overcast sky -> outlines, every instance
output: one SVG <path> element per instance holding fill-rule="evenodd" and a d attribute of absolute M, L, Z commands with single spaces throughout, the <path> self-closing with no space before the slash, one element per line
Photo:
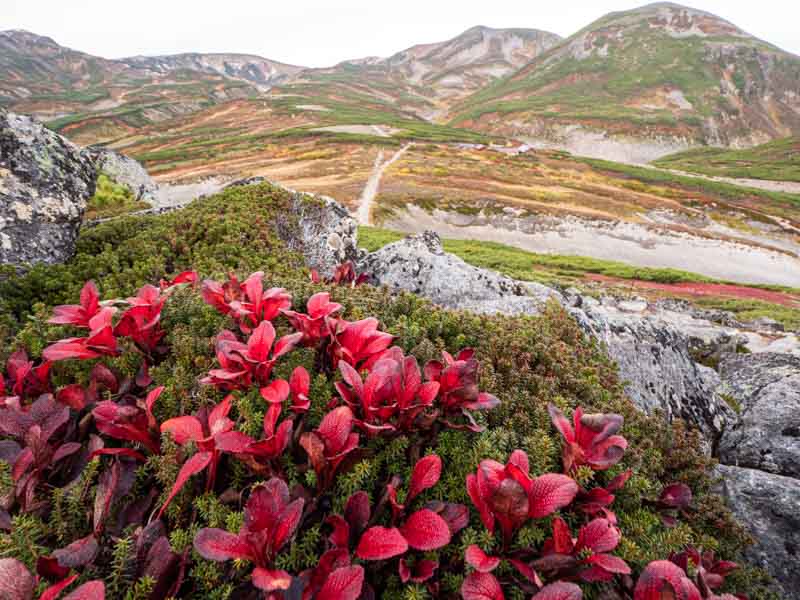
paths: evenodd
<path fill-rule="evenodd" d="M 387 56 L 414 44 L 448 39 L 475 25 L 544 29 L 566 37 L 607 12 L 630 9 L 645 3 L 623 0 L 396 0 L 390 3 L 378 0 L 137 0 L 0 0 L 0 30 L 20 28 L 51 37 L 63 45 L 110 59 L 139 54 L 163 54 L 183 52 L 244 52 L 303 66 L 329 66 L 343 60 L 373 55 Z M 794 0 L 694 0 L 693 7 L 715 13 L 754 35 L 800 55 L 800 1 Z"/>

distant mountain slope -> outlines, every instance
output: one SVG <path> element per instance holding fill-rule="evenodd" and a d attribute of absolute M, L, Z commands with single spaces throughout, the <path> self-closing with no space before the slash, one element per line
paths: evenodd
<path fill-rule="evenodd" d="M 496 80 L 517 70 L 559 42 L 561 38 L 555 34 L 533 29 L 494 29 L 478 26 L 444 42 L 417 45 L 385 58 L 372 57 L 344 62 L 331 68 L 309 70 L 300 74 L 295 83 L 311 86 L 304 91 L 335 98 L 351 92 L 394 103 L 402 109 L 427 118 L 435 118 L 444 114 L 450 102 L 462 98 Z"/>
<path fill-rule="evenodd" d="M 575 127 L 656 139 L 677 139 L 689 144 L 700 142 L 723 145 L 747 145 L 800 133 L 800 58 L 753 37 L 727 21 L 704 12 L 669 3 L 657 3 L 634 10 L 609 14 L 557 45 L 508 78 L 475 93 L 456 108 L 453 124 L 466 125 L 489 131 L 548 137 L 568 136 Z"/>
<path fill-rule="evenodd" d="M 252 55 L 223 53 L 210 54 L 186 53 L 185 54 L 158 56 L 141 56 L 126 58 L 119 61 L 131 68 L 158 76 L 164 76 L 183 70 L 222 76 L 232 79 L 251 83 L 260 88 L 267 88 L 280 83 L 303 70 L 303 67 L 289 65 Z"/>
<path fill-rule="evenodd" d="M 800 182 L 800 137 L 791 137 L 777 140 L 747 149 L 728 149 L 709 147 L 698 148 L 667 156 L 655 162 L 657 166 L 714 176 Z"/>
<path fill-rule="evenodd" d="M 86 141 L 102 141 L 130 134 L 145 125 L 192 113 L 220 102 L 251 97 L 303 69 L 255 56 L 234 54 L 191 54 L 111 60 L 93 56 L 61 46 L 50 38 L 19 30 L 0 32 L 0 105 L 50 121 L 53 127 Z"/>

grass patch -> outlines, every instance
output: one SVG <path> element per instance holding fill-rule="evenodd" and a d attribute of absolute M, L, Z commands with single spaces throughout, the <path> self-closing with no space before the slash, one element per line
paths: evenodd
<path fill-rule="evenodd" d="M 104 173 L 100 173 L 97 181 L 95 194 L 88 201 L 84 219 L 88 221 L 97 219 L 114 217 L 151 207 L 148 203 L 136 199 L 130 188 L 115 181 L 108 175 Z"/>
<path fill-rule="evenodd" d="M 800 138 L 794 137 L 777 140 L 748 149 L 736 150 L 717 148 L 700 148 L 689 150 L 658 159 L 653 164 L 661 167 L 680 170 L 712 176 L 716 176 L 800 182 Z"/>

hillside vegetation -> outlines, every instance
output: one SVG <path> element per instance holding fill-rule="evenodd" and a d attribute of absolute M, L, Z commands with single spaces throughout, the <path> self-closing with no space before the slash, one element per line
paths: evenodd
<path fill-rule="evenodd" d="M 408 569 L 426 559 L 438 562 L 433 577 L 437 597 L 452 598 L 484 576 L 466 573 L 463 551 L 473 543 L 490 552 L 522 551 L 535 556 L 552 530 L 552 518 L 529 520 L 523 526 L 504 527 L 505 543 L 485 529 L 464 484 L 483 458 L 506 461 L 515 448 L 527 452 L 526 469 L 578 490 L 562 472 L 561 442 L 547 412 L 550 401 L 569 413 L 578 408 L 622 414 L 628 449 L 609 466 L 563 466 L 584 486 L 609 485 L 612 476 L 625 473 L 613 507 L 622 535 L 613 552 L 638 575 L 648 563 L 694 544 L 728 559 L 737 557 L 747 539 L 711 490 L 710 465 L 693 433 L 638 412 L 624 396 L 613 365 L 561 309 L 553 305 L 542 316 L 521 318 L 473 316 L 438 309 L 408 293 L 396 297 L 369 287 L 311 285 L 299 256 L 285 247 L 273 227 L 289 227 L 290 194 L 265 185 L 231 190 L 168 215 L 117 220 L 83 232 L 75 258 L 66 265 L 35 267 L 29 274 L 0 281 L 3 355 L 24 347 L 34 362 L 43 354 L 54 358 L 51 375 L 21 387 L 25 404 L 30 390 L 75 384 L 57 397 L 69 400 L 68 427 L 47 432 L 49 443 L 64 449 L 102 441 L 110 452 L 87 460 L 85 453 L 38 466 L 48 476 L 10 506 L 13 533 L 0 533 L 2 553 L 22 561 L 2 568 L 34 573 L 37 561 L 72 543 L 70 564 L 88 585 L 102 585 L 110 597 L 253 598 L 275 579 L 264 567 L 287 570 L 292 578 L 307 568 L 316 574 L 309 590 L 325 585 L 333 568 L 320 571 L 320 557 L 336 549 L 355 580 L 386 598 L 422 598 L 430 587 L 398 577 L 397 559 L 380 561 L 369 531 L 352 542 L 331 535 L 325 519 L 343 510 L 353 492 L 364 492 L 344 513 L 353 525 L 352 505 L 367 499 L 376 512 L 368 527 L 395 523 L 387 505 L 379 501 L 393 474 L 407 480 L 423 456 L 426 463 L 441 461 L 438 474 L 421 487 L 421 505 L 467 513 L 442 540 L 428 545 L 413 541 L 413 514 L 401 530 L 422 552 L 403 552 Z M 347 390 L 322 353 L 298 348 L 276 363 L 274 378 L 287 378 L 301 368 L 311 373 L 304 395 L 276 405 L 272 387 L 266 391 L 246 382 L 213 383 L 227 364 L 215 362 L 215 336 L 224 329 L 247 340 L 246 319 L 218 312 L 229 302 L 204 283 L 206 303 L 191 285 L 196 276 L 184 272 L 177 287 L 164 281 L 159 303 L 138 306 L 159 312 L 161 320 L 145 329 L 114 327 L 119 352 L 96 346 L 98 355 L 77 360 L 58 339 L 77 330 L 83 316 L 64 308 L 58 312 L 74 325 L 47 324 L 54 304 L 77 301 L 84 281 L 94 279 L 102 298 L 131 296 L 143 284 L 171 277 L 189 266 L 218 281 L 232 271 L 244 278 L 261 268 L 265 285 L 286 288 L 268 293 L 302 311 L 311 294 L 328 291 L 346 320 L 373 316 L 390 341 L 421 363 L 472 346 L 481 389 L 500 400 L 499 406 L 476 413 L 482 432 L 446 424 L 364 436 L 349 426 L 358 448 L 331 468 L 315 461 L 309 436 L 328 436 L 325 422 L 351 409 L 343 404 L 331 414 L 328 401 Z M 235 553 L 227 543 L 257 526 L 266 528 L 269 507 L 251 501 L 267 488 L 281 487 L 277 477 L 289 483 L 279 510 L 290 501 L 309 510 L 281 520 L 288 532 L 267 554 Z M 300 443 L 289 437 L 272 459 L 241 456 L 229 445 L 264 435 L 267 398 L 300 435 Z M 666 527 L 665 483 L 683 483 L 692 490 L 691 512 L 680 512 L 676 526 Z M 763 598 L 760 574 L 746 567 L 726 579 L 725 586 Z M 206 419 L 215 424 L 225 416 L 213 437 L 192 444 L 177 425 Z M 577 531 L 588 517 L 562 504 L 561 514 Z M 143 417 L 124 426 L 112 420 L 111 409 Z M 279 336 L 293 332 L 290 320 L 272 315 Z M 143 533 L 135 526 L 152 513 L 161 523 Z M 75 385 L 99 396 L 97 406 L 75 395 Z M 136 558 L 136 550 L 150 547 L 147 571 Z M 147 416 L 133 401 L 148 394 Z M 505 582 L 515 573 L 504 566 L 495 574 Z M 511 598 L 521 598 L 519 584 L 505 586 Z M 599 591 L 596 583 L 583 583 L 588 598 Z M 91 310 L 91 290 L 83 291 L 83 308 Z M 442 520 L 423 511 L 424 517 L 437 528 Z M 6 487 L 13 480 L 6 466 L 1 483 Z M 269 321 L 262 321 L 256 333 L 273 329 Z M 138 298 L 154 300 L 153 291 L 142 291 Z M 130 494 L 116 493 L 130 479 Z M 146 504 L 144 511 L 132 508 L 134 500 Z M 213 469 L 206 470 L 213 442 Z M 268 452 L 268 437 L 257 452 Z M 397 497 L 410 503 L 411 491 Z M 297 344 L 296 335 L 279 342 Z M 87 515 L 87 501 L 98 507 Z"/>
<path fill-rule="evenodd" d="M 714 176 L 800 182 L 800 137 L 789 137 L 746 149 L 700 148 L 690 150 L 663 157 L 653 163 L 657 166 Z"/>
<path fill-rule="evenodd" d="M 473 94 L 456 109 L 451 123 L 504 134 L 550 135 L 547 128 L 553 124 L 581 124 L 615 133 L 626 133 L 638 137 L 668 135 L 690 140 L 726 144 L 736 140 L 756 140 L 760 136 L 774 137 L 798 130 L 800 118 L 793 100 L 800 82 L 800 59 L 750 36 L 728 22 L 707 13 L 668 3 L 657 3 L 635 10 L 607 15 L 559 44 L 513 75 Z"/>

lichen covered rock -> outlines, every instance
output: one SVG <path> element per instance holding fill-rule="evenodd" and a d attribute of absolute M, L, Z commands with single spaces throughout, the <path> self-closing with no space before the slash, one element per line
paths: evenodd
<path fill-rule="evenodd" d="M 720 459 L 723 463 L 756 469 L 800 479 L 800 357 L 783 354 L 754 354 L 732 355 L 725 358 L 720 365 L 721 393 L 731 397 L 740 408 L 739 419 L 725 430 L 720 440 L 719 449 Z"/>
<path fill-rule="evenodd" d="M 548 298 L 560 298 L 558 293 L 542 285 L 519 282 L 494 272 L 469 265 L 461 259 L 444 251 L 438 235 L 432 232 L 425 232 L 391 244 L 365 257 L 360 266 L 362 271 L 368 274 L 375 285 L 384 285 L 393 290 L 406 290 L 428 298 L 440 305 L 450 308 L 470 310 L 485 314 L 538 314 Z"/>
<path fill-rule="evenodd" d="M 158 185 L 139 162 L 129 157 L 104 147 L 88 147 L 84 152 L 94 163 L 97 169 L 109 175 L 114 181 L 131 189 L 136 199 L 153 204 L 156 200 L 158 189 Z"/>
<path fill-rule="evenodd" d="M 96 172 L 92 161 L 70 142 L 30 118 L 2 111 L 0 115 L 0 263 L 20 266 L 30 263 L 56 263 L 65 261 L 73 254 L 77 235 L 86 203 L 94 192 Z"/>
<path fill-rule="evenodd" d="M 797 555 L 800 550 L 800 480 L 745 468 L 720 465 L 715 473 L 721 477 L 720 492 L 725 498 L 735 517 L 749 529 L 755 541 L 754 545 L 746 551 L 747 558 L 753 563 L 766 569 L 778 582 L 780 597 L 789 600 L 800 600 L 800 571 L 797 567 Z"/>

